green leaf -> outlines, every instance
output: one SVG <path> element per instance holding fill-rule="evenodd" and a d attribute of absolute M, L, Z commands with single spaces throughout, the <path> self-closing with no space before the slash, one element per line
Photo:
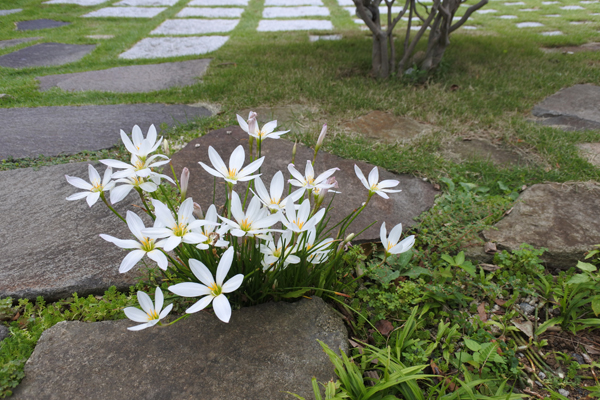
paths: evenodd
<path fill-rule="evenodd" d="M 481 350 L 482 346 L 477 342 L 473 340 L 469 339 L 464 339 L 465 346 L 466 346 L 472 351 L 477 351 Z"/>
<path fill-rule="evenodd" d="M 582 270 L 585 271 L 592 272 L 597 270 L 597 268 L 593 265 L 592 264 L 579 261 L 578 262 L 577 267 Z"/>
<path fill-rule="evenodd" d="M 443 177 L 439 179 L 447 185 L 450 192 L 453 192 L 455 188 L 455 185 L 452 180 L 448 178 Z"/>
<path fill-rule="evenodd" d="M 471 183 L 461 182 L 459 183 L 466 192 L 468 192 L 476 188 L 477 186 L 478 185 Z"/>
<path fill-rule="evenodd" d="M 403 273 L 399 275 L 406 276 L 412 278 L 417 278 L 421 275 L 426 275 L 431 276 L 432 274 L 428 269 L 421 267 L 415 266 L 417 267 L 413 267 L 409 270 L 404 273 Z"/>
<path fill-rule="evenodd" d="M 452 265 L 455 265 L 454 258 L 447 254 L 443 254 L 442 256 L 441 254 L 441 258 L 445 261 Z"/>
<path fill-rule="evenodd" d="M 497 183 L 500 189 L 501 190 L 506 192 L 510 190 L 502 181 L 498 181 Z"/>
<path fill-rule="evenodd" d="M 591 307 L 595 315 L 598 316 L 600 315 L 600 295 L 598 295 L 591 299 Z"/>
<path fill-rule="evenodd" d="M 465 256 L 464 251 L 461 251 L 456 257 L 455 259 L 456 265 L 460 265 L 459 266 L 464 263 L 465 259 Z"/>
<path fill-rule="evenodd" d="M 301 289 L 291 292 L 286 293 L 282 295 L 281 296 L 281 297 L 286 298 L 295 298 L 300 297 L 310 290 L 311 289 L 307 288 L 305 289 Z"/>
<path fill-rule="evenodd" d="M 475 277 L 476 275 L 476 267 L 470 262 L 465 262 L 467 263 L 462 263 L 459 267 L 468 273 L 470 276 Z"/>
<path fill-rule="evenodd" d="M 567 281 L 567 284 L 572 285 L 570 284 L 574 284 L 585 283 L 589 281 L 589 276 L 585 274 L 576 274 Z"/>

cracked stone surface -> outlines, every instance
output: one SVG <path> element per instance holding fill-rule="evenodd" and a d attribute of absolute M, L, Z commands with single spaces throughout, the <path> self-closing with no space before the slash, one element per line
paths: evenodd
<path fill-rule="evenodd" d="M 319 20 L 261 20 L 256 31 L 284 31 L 319 30 L 332 30 L 333 28 L 331 21 Z"/>
<path fill-rule="evenodd" d="M 56 43 L 40 43 L 4 55 L 0 57 L 0 66 L 12 68 L 20 68 L 38 66 L 42 66 L 61 65 L 73 62 L 78 61 L 86 55 L 93 51 L 96 45 L 79 45 Z"/>
<path fill-rule="evenodd" d="M 191 35 L 213 33 L 231 32 L 236 27 L 240 20 L 222 19 L 215 19 L 211 20 L 201 19 L 172 19 L 165 21 L 158 27 L 151 32 L 152 35 Z"/>
<path fill-rule="evenodd" d="M 328 16 L 330 15 L 328 7 L 310 6 L 303 6 L 301 7 L 265 7 L 263 14 L 263 18 L 289 18 L 311 16 Z"/>
<path fill-rule="evenodd" d="M 597 106 L 600 102 L 600 87 L 589 84 L 580 84 L 561 90 L 555 94 L 548 97 L 533 108 L 532 114 L 540 119 L 536 121 L 542 125 L 559 126 L 567 130 L 600 129 L 600 110 Z"/>
<path fill-rule="evenodd" d="M 194 17 L 217 18 L 240 18 L 244 10 L 243 8 L 235 8 L 231 7 L 225 8 L 226 7 L 220 8 L 216 7 L 212 8 L 186 7 L 179 12 L 176 16 L 181 18 L 182 17 Z"/>
<path fill-rule="evenodd" d="M 38 30 L 43 29 L 54 28 L 69 25 L 72 23 L 68 22 L 58 21 L 50 19 L 38 19 L 34 20 L 23 21 L 17 22 L 17 30 L 19 31 Z"/>
<path fill-rule="evenodd" d="M 204 37 L 172 37 L 146 38 L 137 43 L 130 49 L 119 55 L 120 58 L 129 59 L 159 58 L 192 55 L 202 55 L 217 50 L 226 43 L 229 38 L 228 36 L 206 36 Z"/>
<path fill-rule="evenodd" d="M 166 7 L 107 7 L 89 13 L 82 16 L 87 18 L 106 17 L 113 17 L 136 18 L 152 18 L 154 17 L 166 9 Z"/>
<path fill-rule="evenodd" d="M 149 399 L 282 400 L 292 398 L 287 392 L 293 392 L 310 399 L 312 395 L 311 377 L 316 376 L 318 381 L 326 382 L 335 377 L 333 366 L 317 341 L 322 340 L 334 351 L 348 351 L 346 329 L 340 317 L 317 296 L 294 303 L 269 303 L 233 311 L 230 322 L 226 324 L 207 312 L 199 312 L 169 327 L 130 332 L 125 329 L 135 323 L 128 320 L 89 323 L 77 322 L 61 322 L 44 332 L 25 368 L 25 378 L 14 392 L 13 399 Z"/>

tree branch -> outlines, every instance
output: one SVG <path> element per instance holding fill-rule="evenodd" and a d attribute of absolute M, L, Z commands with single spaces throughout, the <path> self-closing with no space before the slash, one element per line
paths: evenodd
<path fill-rule="evenodd" d="M 473 12 L 479 9 L 488 3 L 488 0 L 481 0 L 480 2 L 468 8 L 464 15 L 462 17 L 458 22 L 454 24 L 450 27 L 449 34 L 453 32 L 464 24 L 468 19 Z"/>

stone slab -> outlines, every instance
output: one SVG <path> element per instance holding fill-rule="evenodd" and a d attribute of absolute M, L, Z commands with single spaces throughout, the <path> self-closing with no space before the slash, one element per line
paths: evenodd
<path fill-rule="evenodd" d="M 354 1 L 352 0 L 337 0 L 338 4 L 343 7 L 350 6 L 355 6 Z"/>
<path fill-rule="evenodd" d="M 24 43 L 37 40 L 42 39 L 41 37 L 30 37 L 26 38 L 22 38 L 5 40 L 0 41 L 0 49 L 15 46 Z"/>
<path fill-rule="evenodd" d="M 176 4 L 179 0 L 121 0 L 113 5 L 120 6 L 140 6 L 144 7 L 151 6 L 172 6 Z"/>
<path fill-rule="evenodd" d="M 208 110 L 202 107 L 193 107 L 184 105 L 146 104 L 129 104 L 124 105 L 63 106 L 49 107 L 0 109 L 0 143 L 0 159 L 34 157 L 39 155 L 54 156 L 61 154 L 73 154 L 86 150 L 99 150 L 113 147 L 120 142 L 119 129 L 129 132 L 137 123 L 145 133 L 151 124 L 159 125 L 165 123 L 171 126 L 211 114 Z"/>
<path fill-rule="evenodd" d="M 560 9 L 565 10 L 583 10 L 586 8 L 576 5 L 566 5 L 568 6 L 564 6 L 560 7 Z"/>
<path fill-rule="evenodd" d="M 600 110 L 597 106 L 600 102 L 600 87 L 588 84 L 579 84 L 559 91 L 555 94 L 548 97 L 533 108 L 532 113 L 535 117 L 543 118 L 540 122 L 545 125 L 565 125 L 574 129 L 600 129 Z"/>
<path fill-rule="evenodd" d="M 10 332 L 8 327 L 7 326 L 0 323 L 0 342 L 2 342 L 2 341 L 10 336 Z"/>
<path fill-rule="evenodd" d="M 315 42 L 320 40 L 327 41 L 335 41 L 343 39 L 343 35 L 339 34 L 335 34 L 337 35 L 309 35 L 309 41 L 311 42 Z"/>
<path fill-rule="evenodd" d="M 334 350 L 348 351 L 347 332 L 341 319 L 318 297 L 294 303 L 270 303 L 233 311 L 231 321 L 226 324 L 206 312 L 199 312 L 169 327 L 132 332 L 125 330 L 133 322 L 126 320 L 91 323 L 75 322 L 62 322 L 44 332 L 25 368 L 25 378 L 14 392 L 13 399 L 135 399 L 160 400 L 164 399 L 265 400 L 280 400 L 293 398 L 287 391 L 297 393 L 307 398 L 312 398 L 311 378 L 326 382 L 335 377 L 333 366 L 317 341 L 321 340 Z"/>
<path fill-rule="evenodd" d="M 591 164 L 595 166 L 600 168 L 600 143 L 581 143 L 576 145 L 579 151 L 580 156 L 585 159 Z"/>
<path fill-rule="evenodd" d="M 153 7 L 149 8 L 145 7 L 107 7 L 91 12 L 82 16 L 87 18 L 106 17 L 113 17 L 136 18 L 152 18 L 154 17 L 166 9 L 166 7 Z"/>
<path fill-rule="evenodd" d="M 542 51 L 549 53 L 554 53 L 558 52 L 563 53 L 573 53 L 589 51 L 600 51 L 600 42 L 591 42 L 578 46 L 568 46 L 558 47 L 546 48 L 542 48 Z"/>
<path fill-rule="evenodd" d="M 303 6 L 307 5 L 316 6 L 323 6 L 322 0 L 265 0 L 265 6 Z"/>
<path fill-rule="evenodd" d="M 87 35 L 84 37 L 91 39 L 102 40 L 107 39 L 111 39 L 115 37 L 115 35 Z"/>
<path fill-rule="evenodd" d="M 4 10 L 0 10 L 0 16 L 9 15 L 15 13 L 21 12 L 23 10 L 21 9 L 2 9 Z"/>
<path fill-rule="evenodd" d="M 373 196 L 368 207 L 350 226 L 347 232 L 358 232 L 375 221 L 379 221 L 361 235 L 358 240 L 379 240 L 379 228 L 384 220 L 389 228 L 401 222 L 406 228 L 415 224 L 414 218 L 431 207 L 437 191 L 428 183 L 409 175 L 398 175 L 379 168 L 380 179 L 396 179 L 400 181 L 398 188 L 403 192 L 390 195 L 390 200 L 385 200 L 377 195 Z M 176 171 L 181 171 L 183 167 L 188 167 L 191 174 L 188 194 L 205 209 L 213 202 L 213 178 L 198 164 L 199 160 L 211 166 L 208 156 L 208 146 L 212 145 L 227 163 L 231 153 L 240 143 L 247 148 L 248 135 L 238 127 L 230 127 L 211 132 L 204 136 L 194 140 L 181 150 L 172 156 L 172 163 Z M 354 164 L 360 167 L 366 175 L 374 167 L 364 162 L 344 159 L 320 150 L 315 165 L 317 174 L 331 168 L 337 167 L 341 170 L 336 172 L 335 176 L 342 194 L 337 196 L 333 203 L 333 209 L 330 213 L 332 226 L 364 202 L 367 196 L 367 191 L 355 175 Z M 293 143 L 287 140 L 266 140 L 262 146 L 262 155 L 267 156 L 261 169 L 263 182 L 268 183 L 276 172 L 281 170 L 285 176 L 290 176 L 286 166 L 290 163 Z M 314 151 L 306 146 L 298 145 L 295 163 L 297 169 L 303 173 L 307 160 L 312 159 Z M 224 204 L 225 198 L 224 180 L 217 181 L 216 205 Z M 245 186 L 238 184 L 236 189 L 242 196 L 245 192 Z M 245 166 L 249 159 L 247 153 Z"/>
<path fill-rule="evenodd" d="M 230 32 L 236 27 L 240 20 L 234 20 L 216 19 L 212 20 L 198 19 L 170 19 L 165 21 L 158 27 L 151 32 L 152 35 L 191 35 L 213 33 L 217 33 Z"/>
<path fill-rule="evenodd" d="M 261 32 L 280 31 L 293 31 L 316 30 L 332 30 L 333 28 L 331 21 L 319 20 L 260 20 L 257 31 Z"/>
<path fill-rule="evenodd" d="M 193 0 L 188 3 L 188 6 L 247 6 L 249 0 Z"/>
<path fill-rule="evenodd" d="M 211 60 L 207 59 L 158 64 L 119 67 L 96 71 L 89 71 L 77 73 L 44 76 L 36 78 L 40 81 L 40 92 L 56 87 L 69 91 L 79 91 L 94 90 L 126 93 L 147 92 L 166 89 L 177 86 L 187 86 L 198 82 L 198 79 L 204 75 Z"/>
<path fill-rule="evenodd" d="M 227 42 L 229 36 L 209 36 L 207 37 L 190 37 L 174 38 L 170 37 L 152 38 L 146 38 L 137 43 L 130 49 L 119 55 L 119 58 L 130 59 L 144 59 L 197 55 L 202 55 L 217 50 Z"/>
<path fill-rule="evenodd" d="M 78 45 L 58 43 L 41 43 L 28 47 L 24 48 L 14 52 L 0 56 L 0 66 L 12 68 L 19 68 L 41 66 L 61 65 L 78 61 L 86 55 L 93 51 L 96 45 Z"/>
<path fill-rule="evenodd" d="M 503 19 L 517 19 L 518 17 L 519 16 L 511 15 L 501 15 L 503 16 L 499 16 L 496 18 Z"/>
<path fill-rule="evenodd" d="M 98 237 L 99 233 L 107 233 L 120 238 L 130 238 L 128 227 L 100 202 L 90 209 L 85 200 L 75 201 L 65 201 L 66 197 L 80 190 L 67 183 L 64 175 L 77 176 L 88 181 L 88 163 L 75 163 L 43 167 L 38 170 L 28 168 L 0 172 L 0 244 L 3 250 L 0 255 L 0 297 L 26 298 L 35 299 L 38 295 L 50 300 L 69 297 L 74 291 L 81 295 L 102 293 L 112 285 L 125 289 L 136 282 L 137 269 L 127 274 L 119 274 L 118 267 L 127 253 Z M 128 205 L 136 199 L 132 196 L 117 204 L 117 211 L 124 214 L 126 209 L 135 210 Z M 94 166 L 102 175 L 105 169 L 98 163 Z"/>
<path fill-rule="evenodd" d="M 497 146 L 486 140 L 480 139 L 453 141 L 443 152 L 446 157 L 456 162 L 472 160 L 480 160 L 489 161 L 498 166 L 523 166 L 529 163 L 521 154 L 514 150 Z"/>
<path fill-rule="evenodd" d="M 523 22 L 521 23 L 517 23 L 516 26 L 518 28 L 527 28 L 540 27 L 544 26 L 544 25 L 538 22 Z"/>
<path fill-rule="evenodd" d="M 223 7 L 208 8 L 190 7 L 184 7 L 176 16 L 181 18 L 184 17 L 194 17 L 217 18 L 240 18 L 244 10 L 243 8 Z"/>
<path fill-rule="evenodd" d="M 50 19 L 38 19 L 36 20 L 21 21 L 17 22 L 17 30 L 19 31 L 38 30 L 43 29 L 54 28 L 68 25 L 72 24 L 70 22 L 58 21 Z"/>
<path fill-rule="evenodd" d="M 109 0 L 48 0 L 50 1 L 46 1 L 42 4 L 73 4 L 81 6 L 93 6 L 101 4 L 106 2 Z"/>
<path fill-rule="evenodd" d="M 431 127 L 408 118 L 401 117 L 388 113 L 380 111 L 373 111 L 343 125 L 343 127 L 371 138 L 389 143 L 394 143 L 398 141 L 410 140 L 417 136 L 431 132 Z"/>
<path fill-rule="evenodd" d="M 487 230 L 483 232 L 485 240 L 496 242 L 499 249 L 517 250 L 522 243 L 527 243 L 537 248 L 547 248 L 548 250 L 543 257 L 549 267 L 567 269 L 575 266 L 578 260 L 582 260 L 585 252 L 591 250 L 594 245 L 600 243 L 600 225 L 597 217 L 600 213 L 600 186 L 591 184 L 566 184 L 550 183 L 548 184 L 537 184 L 525 190 L 519 197 L 511 213 L 496 224 L 494 229 Z"/>
<path fill-rule="evenodd" d="M 549 31 L 545 32 L 541 32 L 540 34 L 544 36 L 557 36 L 562 35 L 564 34 L 560 31 Z"/>
<path fill-rule="evenodd" d="M 310 16 L 328 16 L 330 15 L 329 11 L 327 7 L 311 6 L 301 6 L 299 7 L 266 7 L 263 12 L 263 18 L 292 18 Z"/>

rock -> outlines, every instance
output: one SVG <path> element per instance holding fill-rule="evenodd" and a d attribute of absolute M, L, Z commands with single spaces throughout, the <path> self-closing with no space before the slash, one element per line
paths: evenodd
<path fill-rule="evenodd" d="M 10 336 L 10 332 L 8 327 L 5 325 L 1 323 L 0 324 L 0 342 L 2 342 L 2 341 Z"/>
<path fill-rule="evenodd" d="M 211 59 L 202 59 L 179 62 L 119 67 L 102 70 L 76 73 L 43 76 L 37 78 L 40 82 L 40 91 L 45 91 L 55 86 L 68 91 L 79 91 L 94 90 L 126 93 L 137 92 L 148 92 L 166 89 L 177 86 L 187 86 L 198 82 L 199 78 L 203 76 L 209 65 Z"/>
<path fill-rule="evenodd" d="M 215 33 L 230 32 L 236 27 L 240 20 L 238 19 L 168 19 L 151 32 L 152 35 L 193 35 Z"/>
<path fill-rule="evenodd" d="M 341 40 L 344 36 L 340 34 L 336 34 L 334 35 L 309 35 L 309 42 L 315 42 L 320 40 L 327 41 L 334 41 Z"/>
<path fill-rule="evenodd" d="M 567 46 L 559 47 L 545 48 L 541 48 L 542 51 L 546 53 L 574 53 L 586 51 L 600 51 L 600 43 L 596 42 L 592 42 L 588 43 L 578 46 Z"/>
<path fill-rule="evenodd" d="M 0 16 L 3 16 L 15 13 L 21 12 L 23 10 L 21 9 L 4 9 L 0 10 Z"/>
<path fill-rule="evenodd" d="M 157 399 L 272 400 L 293 398 L 287 391 L 312 399 L 311 377 L 316 376 L 318 381 L 326 382 L 335 377 L 334 367 L 318 343 L 317 339 L 326 343 L 331 349 L 347 351 L 347 332 L 341 320 L 319 297 L 294 303 L 270 303 L 234 311 L 230 323 L 226 324 L 207 312 L 200 312 L 169 327 L 148 329 L 137 332 L 126 331 L 127 327 L 136 324 L 128 320 L 91 323 L 75 322 L 62 322 L 44 332 L 25 368 L 25 378 L 14 392 L 13 399 Z"/>
<path fill-rule="evenodd" d="M 398 141 L 410 140 L 419 135 L 429 133 L 432 129 L 427 125 L 419 123 L 409 118 L 399 117 L 392 114 L 380 111 L 373 111 L 345 124 L 344 127 L 354 132 L 358 132 L 371 138 L 389 143 L 394 143 Z"/>
<path fill-rule="evenodd" d="M 86 150 L 94 151 L 113 147 L 120 143 L 119 129 L 130 132 L 134 125 L 139 125 L 145 133 L 151 124 L 159 125 L 165 123 L 171 126 L 197 118 L 212 115 L 209 111 L 202 107 L 194 107 L 183 105 L 143 104 L 119 105 L 68 106 L 0 109 L 0 148 L 0 159 L 31 157 L 36 157 L 41 154 L 48 156 L 55 156 L 61 154 L 73 154 Z"/>
<path fill-rule="evenodd" d="M 122 250 L 100 238 L 99 234 L 103 232 L 122 239 L 131 238 L 130 230 L 100 201 L 90 209 L 85 200 L 65 201 L 66 197 L 81 190 L 67 183 L 65 174 L 88 180 L 88 169 L 86 162 L 42 167 L 38 171 L 31 168 L 4 171 L 0 172 L 0 245 L 2 249 L 0 256 L 0 298 L 8 297 L 35 299 L 38 295 L 50 300 L 67 297 L 76 291 L 79 295 L 100 294 L 114 284 L 120 289 L 126 289 L 135 282 L 138 275 L 137 268 L 126 274 L 120 274 L 117 269 L 128 251 Z M 116 209 L 123 215 L 135 199 L 132 194 L 117 205 Z M 103 175 L 105 167 L 95 164 L 98 171 Z"/>
<path fill-rule="evenodd" d="M 588 84 L 580 84 L 564 89 L 549 97 L 533 108 L 532 114 L 542 119 L 537 121 L 544 125 L 555 125 L 571 129 L 579 130 L 588 129 L 600 129 L 600 111 L 595 105 L 600 102 L 600 87 Z"/>
<path fill-rule="evenodd" d="M 379 241 L 379 231 L 381 222 L 385 221 L 389 231 L 393 226 L 401 222 L 405 228 L 414 225 L 414 219 L 433 205 L 434 198 L 437 192 L 431 184 L 409 175 L 397 175 L 379 168 L 380 179 L 396 179 L 400 181 L 399 187 L 403 191 L 399 193 L 391 194 L 388 201 L 374 194 L 368 207 L 352 224 L 346 233 L 358 232 L 373 222 L 378 221 L 358 238 L 362 241 L 375 239 Z M 246 152 L 246 166 L 249 159 L 247 148 L 248 135 L 238 127 L 230 127 L 210 132 L 204 136 L 194 140 L 181 150 L 172 156 L 172 163 L 178 175 L 185 166 L 189 168 L 191 174 L 188 194 L 205 209 L 213 202 L 213 178 L 197 163 L 201 161 L 212 166 L 208 158 L 208 146 L 213 146 L 227 164 L 231 153 L 240 144 L 244 145 Z M 317 174 L 333 167 L 341 168 L 335 175 L 341 194 L 336 196 L 330 213 L 331 221 L 329 226 L 333 226 L 367 199 L 367 191 L 355 175 L 354 164 L 360 167 L 365 175 L 374 167 L 364 162 L 344 159 L 320 150 L 315 166 Z M 285 176 L 289 175 L 287 167 L 291 159 L 293 143 L 283 139 L 275 140 L 267 139 L 262 145 L 262 155 L 266 157 L 261 172 L 263 181 L 268 189 L 272 176 L 279 170 L 283 171 Z M 296 156 L 296 168 L 303 174 L 307 160 L 312 160 L 314 150 L 299 144 Z M 216 205 L 222 205 L 225 201 L 225 181 L 217 179 Z M 235 189 L 243 196 L 245 192 L 245 185 L 239 183 Z M 328 196 L 324 202 L 330 201 Z"/>
<path fill-rule="evenodd" d="M 333 30 L 333 26 L 332 21 L 308 19 L 290 19 L 286 20 L 260 20 L 256 31 L 261 32 L 288 31 L 295 31 L 318 30 L 322 31 L 327 30 Z"/>
<path fill-rule="evenodd" d="M 570 392 L 564 389 L 559 389 L 558 392 L 560 395 L 567 397 L 570 395 Z"/>
<path fill-rule="evenodd" d="M 12 68 L 19 68 L 39 66 L 44 66 L 61 65 L 73 62 L 78 61 L 94 49 L 96 45 L 79 45 L 56 43 L 41 43 L 1 56 L 0 59 L 0 66 Z"/>
<path fill-rule="evenodd" d="M 527 160 L 515 150 L 499 147 L 485 140 L 479 139 L 473 139 L 469 140 L 453 141 L 443 153 L 447 157 L 456 162 L 476 160 L 480 160 L 489 161 L 498 166 L 509 166 L 518 165 L 522 166 L 527 164 Z"/>
<path fill-rule="evenodd" d="M 600 167 L 600 143 L 580 143 L 575 146 L 579 149 L 580 156 L 585 159 L 591 164 L 597 167 Z"/>
<path fill-rule="evenodd" d="M 538 375 L 538 377 L 542 380 L 546 379 L 546 374 L 542 372 L 539 372 Z"/>
<path fill-rule="evenodd" d="M 532 315 L 535 311 L 535 307 L 525 302 L 524 303 L 520 303 L 519 306 L 525 315 Z"/>
<path fill-rule="evenodd" d="M 584 359 L 580 354 L 576 353 L 572 353 L 571 356 L 577 363 L 581 365 L 586 364 L 585 360 Z"/>
<path fill-rule="evenodd" d="M 84 37 L 91 39 L 111 39 L 115 37 L 114 35 L 87 35 Z"/>
<path fill-rule="evenodd" d="M 41 37 L 29 37 L 27 38 L 20 38 L 16 39 L 4 40 L 0 41 L 0 49 L 15 46 L 24 43 L 37 40 L 42 39 Z"/>
<path fill-rule="evenodd" d="M 19 31 L 38 30 L 43 29 L 54 28 L 68 25 L 72 24 L 70 22 L 58 21 L 50 19 L 39 19 L 33 20 L 23 21 L 17 22 L 17 30 Z"/>
<path fill-rule="evenodd" d="M 105 17 L 122 18 L 153 18 L 168 8 L 166 7 L 105 7 L 81 16 L 87 18 L 101 18 Z"/>
<path fill-rule="evenodd" d="M 131 48 L 119 55 L 119 58 L 128 59 L 147 59 L 182 56 L 195 55 L 203 54 L 217 50 L 226 43 L 229 37 L 225 36 L 206 36 L 202 37 L 161 37 L 145 38 L 138 42 Z"/>
<path fill-rule="evenodd" d="M 511 213 L 496 224 L 494 229 L 490 229 L 483 232 L 484 240 L 495 241 L 500 249 L 517 250 L 522 243 L 527 243 L 537 248 L 544 248 L 549 249 L 542 257 L 551 268 L 567 269 L 576 265 L 577 261 L 583 259 L 584 253 L 588 251 L 596 244 L 600 243 L 600 226 L 594 216 L 600 215 L 600 186 L 591 184 L 564 184 L 551 183 L 547 184 L 536 184 L 525 190 L 519 197 Z"/>

